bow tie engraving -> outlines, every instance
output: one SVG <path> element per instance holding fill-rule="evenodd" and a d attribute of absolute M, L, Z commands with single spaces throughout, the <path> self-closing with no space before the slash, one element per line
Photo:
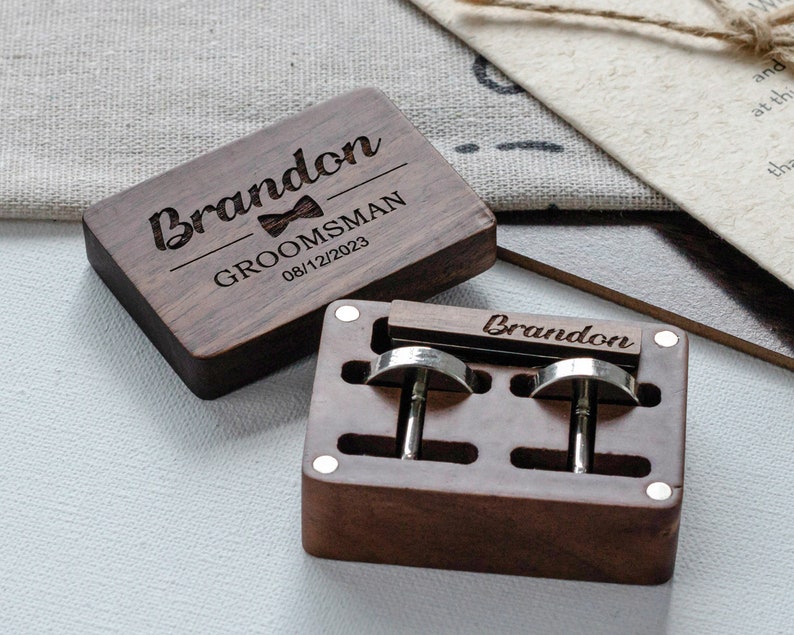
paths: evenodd
<path fill-rule="evenodd" d="M 260 215 L 257 219 L 265 231 L 274 238 L 279 236 L 286 229 L 290 222 L 300 218 L 315 218 L 323 216 L 323 210 L 315 200 L 309 196 L 304 196 L 300 198 L 292 209 L 282 214 L 266 214 Z"/>

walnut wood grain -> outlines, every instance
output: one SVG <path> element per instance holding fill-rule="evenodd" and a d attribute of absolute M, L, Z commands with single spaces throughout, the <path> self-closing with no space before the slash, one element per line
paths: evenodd
<path fill-rule="evenodd" d="M 637 381 L 660 390 L 659 403 L 651 408 L 600 404 L 593 475 L 563 472 L 568 438 L 569 400 L 523 398 L 510 388 L 515 377 L 533 373 L 532 367 L 469 362 L 477 372 L 490 378 L 488 390 L 471 396 L 431 390 L 428 399 L 423 448 L 427 460 L 407 461 L 387 457 L 394 444 L 400 389 L 362 385 L 361 375 L 369 360 L 375 359 L 373 331 L 389 314 L 389 304 L 346 300 L 331 304 L 326 313 L 303 455 L 302 526 L 304 549 L 319 557 L 393 564 L 637 584 L 656 584 L 666 581 L 673 573 L 683 492 L 687 365 L 687 341 L 684 332 L 671 328 L 680 338 L 678 345 L 663 350 L 652 340 L 661 325 L 633 323 L 622 326 L 641 331 L 642 351 L 636 371 Z M 656 502 L 645 495 L 647 485 L 660 480 L 674 488 L 672 498 Z M 353 303 L 360 311 L 359 319 L 344 324 L 333 316 L 336 306 Z M 323 475 L 312 468 L 315 458 L 330 454 L 340 462 L 335 472 Z M 440 307 L 456 325 L 459 308 Z"/>
<path fill-rule="evenodd" d="M 363 88 L 325 103 L 180 166 L 94 205 L 84 213 L 83 223 L 88 257 L 93 267 L 189 387 L 201 398 L 214 398 L 247 383 L 317 347 L 323 307 L 340 296 L 423 299 L 489 268 L 495 259 L 495 220 L 484 204 L 381 91 Z"/>
<path fill-rule="evenodd" d="M 517 363 L 522 357 L 540 364 L 539 358 L 549 361 L 568 357 L 593 357 L 621 365 L 636 366 L 641 352 L 641 329 L 623 323 L 599 321 L 598 327 L 590 320 L 538 315 L 527 316 L 515 313 L 476 309 L 458 308 L 452 313 L 447 307 L 397 300 L 392 303 L 388 319 L 388 333 L 396 345 L 425 344 L 442 348 L 447 345 L 453 350 L 474 348 L 501 353 L 512 353 Z M 461 350 L 461 354 L 465 357 L 467 351 Z"/>

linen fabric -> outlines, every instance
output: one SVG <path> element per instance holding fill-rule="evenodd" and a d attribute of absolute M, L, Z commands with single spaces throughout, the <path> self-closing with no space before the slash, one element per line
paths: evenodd
<path fill-rule="evenodd" d="M 494 210 L 542 209 L 552 205 L 565 209 L 674 209 L 673 205 L 626 170 L 405 0 L 360 0 L 336 3 L 199 0 L 5 0 L 0 6 L 4 34 L 0 46 L 0 217 L 77 220 L 90 204 L 321 101 L 354 88 L 371 85 L 383 89 Z"/>

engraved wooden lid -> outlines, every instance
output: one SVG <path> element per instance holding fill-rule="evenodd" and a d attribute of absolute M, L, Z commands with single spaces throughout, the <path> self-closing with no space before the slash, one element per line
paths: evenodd
<path fill-rule="evenodd" d="M 323 308 L 339 297 L 423 299 L 487 269 L 495 259 L 495 220 L 485 205 L 444 159 L 378 89 L 361 89 L 333 99 L 182 165 L 92 206 L 83 216 L 88 258 L 98 273 L 185 382 L 199 397 L 214 398 L 245 384 L 317 348 Z"/>

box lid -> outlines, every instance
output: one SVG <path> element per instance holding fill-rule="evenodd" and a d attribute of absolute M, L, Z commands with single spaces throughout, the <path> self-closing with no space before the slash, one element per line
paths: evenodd
<path fill-rule="evenodd" d="M 486 206 L 432 146 L 378 89 L 360 89 L 318 105 L 93 205 L 82 217 L 88 257 L 94 268 L 192 391 L 202 398 L 214 398 L 247 383 L 317 348 L 323 308 L 339 297 L 423 299 L 487 269 L 495 259 L 495 220 Z"/>

